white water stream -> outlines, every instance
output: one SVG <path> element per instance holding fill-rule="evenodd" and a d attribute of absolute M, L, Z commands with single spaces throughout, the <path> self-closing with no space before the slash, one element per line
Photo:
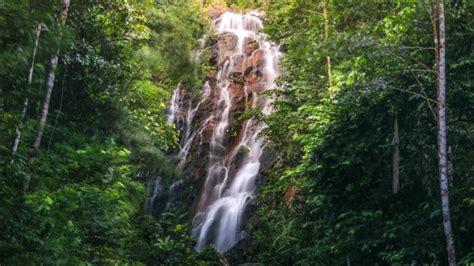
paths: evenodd
<path fill-rule="evenodd" d="M 186 108 L 181 83 L 177 88 L 173 95 L 168 112 L 168 121 L 182 131 L 181 148 L 178 154 L 179 163 L 178 168 L 183 170 L 188 161 L 189 152 L 191 147 L 203 145 L 203 131 L 212 128 L 205 182 L 197 206 L 198 212 L 193 223 L 193 233 L 197 241 L 196 250 L 200 251 L 207 245 L 213 245 L 223 253 L 238 242 L 245 234 L 243 224 L 246 209 L 255 196 L 257 180 L 261 164 L 260 159 L 263 152 L 263 142 L 258 135 L 262 128 L 255 120 L 251 119 L 242 122 L 237 138 L 237 142 L 230 146 L 228 129 L 231 123 L 231 115 L 236 106 L 235 93 L 236 87 L 243 91 L 245 107 L 239 106 L 249 112 L 249 108 L 261 110 L 264 115 L 271 112 L 270 100 L 260 94 L 261 92 L 273 88 L 275 79 L 278 75 L 278 61 L 280 54 L 276 46 L 266 41 L 263 33 L 259 32 L 263 26 L 259 12 L 250 12 L 245 14 L 226 12 L 214 21 L 213 26 L 219 38 L 219 65 L 217 69 L 215 85 L 212 89 L 207 81 L 203 88 L 202 100 L 194 108 L 190 99 Z M 237 70 L 244 76 L 244 70 L 250 67 L 260 75 L 257 81 L 261 84 L 257 92 L 246 84 L 236 86 L 232 76 Z M 201 119 L 198 125 L 193 125 L 194 119 L 202 104 L 213 100 L 216 109 L 205 119 Z M 172 184 L 170 191 L 171 198 L 183 183 L 180 179 Z M 248 50 L 248 43 L 256 42 L 258 47 Z M 167 211 L 171 205 L 170 200 L 166 207 Z M 160 184 L 155 184 L 155 189 Z M 185 119 L 182 113 L 186 113 Z"/>
<path fill-rule="evenodd" d="M 244 235 L 242 221 L 246 208 L 255 195 L 256 185 L 260 167 L 260 158 L 262 154 L 263 146 L 262 140 L 257 137 L 262 127 L 253 120 L 244 121 L 241 131 L 241 137 L 239 142 L 230 152 L 223 146 L 227 127 L 229 126 L 229 113 L 233 106 L 229 91 L 231 79 L 230 73 L 235 64 L 234 60 L 244 54 L 244 46 L 246 39 L 250 38 L 260 42 L 260 53 L 263 49 L 263 56 L 264 66 L 262 70 L 262 75 L 265 82 L 265 90 L 273 87 L 273 83 L 278 74 L 277 63 L 280 54 L 278 48 L 266 41 L 263 35 L 259 31 L 264 26 L 257 12 L 243 14 L 227 12 L 214 22 L 215 28 L 218 35 L 227 34 L 232 34 L 237 37 L 237 44 L 233 54 L 229 56 L 220 69 L 217 76 L 220 95 L 218 106 L 223 106 L 217 121 L 212 137 L 210 152 L 210 160 L 206 180 L 199 204 L 200 213 L 196 215 L 194 222 L 194 233 L 197 239 L 196 250 L 202 250 L 207 244 L 212 244 L 222 252 L 226 251 L 238 242 Z M 251 108 L 259 108 L 265 113 L 269 112 L 270 102 L 253 91 L 251 95 Z M 237 165 L 235 159 L 242 150 L 246 153 Z M 248 89 L 244 87 L 246 98 L 249 93 Z M 232 165 L 237 168 L 230 174 Z"/>

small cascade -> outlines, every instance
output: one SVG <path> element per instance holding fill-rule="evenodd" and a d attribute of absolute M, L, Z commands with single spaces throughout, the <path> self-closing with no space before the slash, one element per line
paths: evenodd
<path fill-rule="evenodd" d="M 168 123 L 171 124 L 175 124 L 177 129 L 180 129 L 181 124 L 182 120 L 180 113 L 180 108 L 182 104 L 182 93 L 183 95 L 182 83 L 180 82 L 177 86 L 173 94 L 168 110 Z"/>
<path fill-rule="evenodd" d="M 208 82 L 205 82 L 202 92 L 202 97 L 201 101 L 197 104 L 195 108 L 192 109 L 192 101 L 189 102 L 188 110 L 186 119 L 185 132 L 181 142 L 181 148 L 178 153 L 178 157 L 180 161 L 178 165 L 178 169 L 182 169 L 186 161 L 187 156 L 192 143 L 196 136 L 201 136 L 203 131 L 208 124 L 213 118 L 213 116 L 211 116 L 192 134 L 193 121 L 194 117 L 202 104 L 207 100 L 211 92 L 211 89 Z"/>
<path fill-rule="evenodd" d="M 193 222 L 193 234 L 196 238 L 196 250 L 200 251 L 207 245 L 213 245 L 223 253 L 229 249 L 245 236 L 245 221 L 249 218 L 247 210 L 255 197 L 259 175 L 262 170 L 261 158 L 265 152 L 263 141 L 259 134 L 264 126 L 252 118 L 241 122 L 238 117 L 251 109 L 258 109 L 264 114 L 270 114 L 272 102 L 260 93 L 273 88 L 275 79 L 278 75 L 278 61 L 280 54 L 278 47 L 265 40 L 265 35 L 259 31 L 264 27 L 261 18 L 262 14 L 258 12 L 240 13 L 226 12 L 212 23 L 218 39 L 213 44 L 213 60 L 216 64 L 215 71 L 210 74 L 203 87 L 201 99 L 195 102 L 191 96 L 187 97 L 181 83 L 175 91 L 168 109 L 168 122 L 175 125 L 181 132 L 181 148 L 177 154 L 178 168 L 185 174 L 184 179 L 175 181 L 169 189 L 169 195 L 166 210 L 172 209 L 180 189 L 186 184 L 200 184 L 201 190 L 195 202 L 196 215 Z"/>
<path fill-rule="evenodd" d="M 167 211 L 171 210 L 173 206 L 172 206 L 174 202 L 177 198 L 177 194 L 179 190 L 184 183 L 184 181 L 182 180 L 175 180 L 170 187 L 169 192 L 169 197 L 166 204 L 165 211 Z"/>
<path fill-rule="evenodd" d="M 161 177 L 159 176 L 158 175 L 150 185 L 149 183 L 150 193 L 151 197 L 148 197 L 145 203 L 145 208 L 148 210 L 153 211 L 157 200 L 162 194 L 162 188 L 160 183 L 161 181 Z"/>

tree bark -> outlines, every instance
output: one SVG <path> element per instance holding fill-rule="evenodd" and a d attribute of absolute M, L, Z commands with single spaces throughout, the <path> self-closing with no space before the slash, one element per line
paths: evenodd
<path fill-rule="evenodd" d="M 399 179 L 399 164 L 400 160 L 399 141 L 399 130 L 398 121 L 398 117 L 396 114 L 394 121 L 394 129 L 393 144 L 393 148 L 392 169 L 392 190 L 393 194 L 397 194 L 399 190 L 400 186 Z"/>
<path fill-rule="evenodd" d="M 52 92 L 54 87 L 55 80 L 57 67 L 59 59 L 58 55 L 59 53 L 59 46 L 56 54 L 52 55 L 50 62 L 50 71 L 48 75 L 47 89 L 40 119 L 40 126 L 37 135 L 36 139 L 33 146 L 33 152 L 35 152 L 39 149 L 44 131 L 44 129 L 46 122 L 49 110 L 49 106 Z M 60 24 L 60 27 L 64 26 L 68 15 L 70 0 L 62 0 L 62 12 Z M 60 36 L 59 40 L 61 40 L 63 32 L 61 28 L 60 30 Z"/>
<path fill-rule="evenodd" d="M 43 133 L 49 110 L 49 106 L 52 92 L 54 87 L 55 78 L 57 67 L 58 61 L 59 59 L 57 55 L 53 55 L 51 58 L 50 63 L 50 71 L 48 75 L 47 88 L 45 99 L 43 103 L 42 111 L 40 119 L 40 127 L 37 134 L 33 147 L 34 151 L 38 150 L 41 143 Z"/>
<path fill-rule="evenodd" d="M 441 197 L 443 220 L 443 224 L 446 241 L 448 257 L 448 262 L 450 266 L 456 265 L 455 248 L 454 240 L 451 223 L 449 204 L 449 191 L 447 171 L 447 137 L 446 114 L 446 106 L 445 102 L 446 98 L 446 68 L 445 51 L 446 47 L 445 28 L 444 5 L 444 0 L 440 0 L 438 4 L 439 32 L 439 49 L 438 76 L 438 145 L 439 167 L 439 173 Z"/>
<path fill-rule="evenodd" d="M 48 75 L 47 90 L 43 104 L 40 120 L 40 125 L 35 141 L 33 145 L 33 150 L 29 161 L 32 162 L 36 159 L 36 153 L 40 146 L 43 133 L 49 110 L 49 106 L 52 92 L 53 91 L 56 73 L 58 61 L 59 59 L 58 55 L 60 50 L 60 41 L 61 43 L 63 33 L 62 28 L 65 24 L 68 15 L 70 0 L 62 0 L 62 11 L 60 19 L 59 40 L 58 46 L 57 50 L 55 54 L 51 56 L 50 63 L 50 71 Z M 31 177 L 28 173 L 23 180 L 23 186 L 22 193 L 24 194 L 28 191 Z"/>
<path fill-rule="evenodd" d="M 14 143 L 12 150 L 12 156 L 14 156 L 17 152 L 21 138 L 21 134 L 22 134 L 21 130 L 23 125 L 23 121 L 26 115 L 29 103 L 29 97 L 26 97 L 24 101 L 22 111 L 21 110 L 19 121 L 16 130 L 16 135 Z M 42 29 L 42 23 L 39 23 L 36 30 L 35 39 L 35 43 L 32 55 L 31 63 L 28 74 L 27 82 L 27 86 L 30 87 L 32 83 L 32 79 L 34 70 L 35 60 L 39 43 L 40 36 Z"/>
<path fill-rule="evenodd" d="M 436 87 L 439 87 L 439 64 L 440 60 L 439 49 L 439 41 L 438 24 L 437 26 L 438 20 L 438 9 L 437 5 L 432 5 L 431 8 L 431 13 L 430 13 L 432 28 L 434 40 L 435 62 L 436 83 Z M 437 95 L 439 92 L 439 90 L 437 90 Z"/>
<path fill-rule="evenodd" d="M 329 0 L 324 0 L 323 3 L 323 9 L 324 25 L 325 37 L 327 41 L 329 37 L 329 11 L 328 13 Z M 332 83 L 332 71 L 331 58 L 328 54 L 326 57 L 327 70 L 328 80 L 328 84 L 331 98 L 333 96 L 331 91 Z"/>
<path fill-rule="evenodd" d="M 62 109 L 64 94 L 64 88 L 67 75 L 67 65 L 65 69 L 65 70 L 61 87 L 61 92 L 60 103 L 59 107 L 51 133 L 49 139 L 47 148 L 47 152 L 49 152 L 53 137 L 55 129 L 57 125 L 59 117 L 61 113 Z"/>

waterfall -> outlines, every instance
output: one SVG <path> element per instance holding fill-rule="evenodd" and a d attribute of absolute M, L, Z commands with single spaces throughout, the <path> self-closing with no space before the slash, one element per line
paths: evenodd
<path fill-rule="evenodd" d="M 279 55 L 277 47 L 265 41 L 264 35 L 258 31 L 264 26 L 257 12 L 243 14 L 226 12 L 214 22 L 215 29 L 221 41 L 219 45 L 219 59 L 222 64 L 217 73 L 217 87 L 219 97 L 217 105 L 217 121 L 212 135 L 207 175 L 202 193 L 199 202 L 199 212 L 194 219 L 194 233 L 197 239 L 196 250 L 202 250 L 207 244 L 212 244 L 222 252 L 226 251 L 238 242 L 244 235 L 242 224 L 246 208 L 253 199 L 256 191 L 256 181 L 258 177 L 260 168 L 260 160 L 263 150 L 263 140 L 257 137 L 262 127 L 254 119 L 243 122 L 240 131 L 240 140 L 233 148 L 229 150 L 226 133 L 230 123 L 230 113 L 234 106 L 231 88 L 235 74 L 247 72 L 258 75 L 260 82 L 253 82 L 252 77 L 247 78 L 243 88 L 245 96 L 245 111 L 247 111 L 247 101 L 251 101 L 251 107 L 261 109 L 263 113 L 269 113 L 270 101 L 258 93 L 273 87 L 273 83 L 277 75 L 277 62 Z M 236 158 L 243 150 L 244 154 L 238 164 Z M 252 51 L 251 45 L 260 47 Z M 254 60 L 261 63 L 252 65 Z"/>
<path fill-rule="evenodd" d="M 151 196 L 147 198 L 145 204 L 145 208 L 148 210 L 153 211 L 153 210 L 155 206 L 157 198 L 158 199 L 162 192 L 162 188 L 160 183 L 161 181 L 161 177 L 159 176 L 157 176 L 152 183 L 149 184 L 150 192 L 150 194 Z"/>
<path fill-rule="evenodd" d="M 179 130 L 180 122 L 181 118 L 179 113 L 182 99 L 181 93 L 182 95 L 182 83 L 180 82 L 174 92 L 171 101 L 170 105 L 168 109 L 168 123 L 171 124 L 176 124 L 176 126 Z"/>
<path fill-rule="evenodd" d="M 271 113 L 271 101 L 261 93 L 273 88 L 275 79 L 278 75 L 278 61 L 280 54 L 278 47 L 265 40 L 265 35 L 259 31 L 263 28 L 261 13 L 253 11 L 244 14 L 240 13 L 226 12 L 212 23 L 218 39 L 214 46 L 216 67 L 214 74 L 210 75 L 204 85 L 200 101 L 194 104 L 190 97 L 186 98 L 182 83 L 175 90 L 168 109 L 168 121 L 181 131 L 181 148 L 177 155 L 179 169 L 188 175 L 183 178 L 191 181 L 202 180 L 202 189 L 196 203 L 197 213 L 193 222 L 193 234 L 196 238 L 196 250 L 200 251 L 207 245 L 213 245 L 224 253 L 245 236 L 244 224 L 246 217 L 246 211 L 256 194 L 258 177 L 261 170 L 261 158 L 264 153 L 264 143 L 259 134 L 264 126 L 253 119 L 243 121 L 237 120 L 241 114 L 252 109 L 259 109 L 264 115 Z M 183 184 L 183 180 L 176 180 L 170 188 L 170 196 L 166 206 L 167 210 L 172 206 L 179 189 Z"/>

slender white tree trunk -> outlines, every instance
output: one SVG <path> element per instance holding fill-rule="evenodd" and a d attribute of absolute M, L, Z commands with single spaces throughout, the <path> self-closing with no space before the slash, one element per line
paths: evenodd
<path fill-rule="evenodd" d="M 53 55 L 50 60 L 50 71 L 48 75 L 47 88 L 47 90 L 43 104 L 42 111 L 40 119 L 40 128 L 39 128 L 35 142 L 33 146 L 34 150 L 38 150 L 41 143 L 43 133 L 49 110 L 49 106 L 52 92 L 54 87 L 55 78 L 57 67 L 58 61 L 59 59 L 57 55 Z"/>
<path fill-rule="evenodd" d="M 324 27 L 326 41 L 329 37 L 329 10 L 328 12 L 329 5 L 329 1 L 331 0 L 324 0 L 323 3 L 323 7 Z M 327 70 L 328 80 L 329 91 L 330 89 L 331 91 L 332 84 L 332 71 L 331 58 L 328 54 L 326 57 Z M 332 93 L 330 90 L 330 96 L 333 97 Z"/>
<path fill-rule="evenodd" d="M 439 122 L 438 129 L 438 145 L 439 167 L 439 171 L 440 185 L 444 231 L 446 240 L 448 257 L 448 262 L 450 266 L 456 265 L 455 248 L 454 240 L 450 216 L 449 201 L 449 191 L 447 169 L 447 137 L 446 114 L 446 107 L 445 103 L 446 95 L 446 58 L 445 51 L 446 47 L 445 26 L 444 5 L 443 0 L 438 2 L 439 32 L 439 52 L 438 75 L 438 118 Z"/>
<path fill-rule="evenodd" d="M 23 121 L 25 117 L 29 103 L 29 99 L 27 96 L 24 101 L 22 110 L 20 115 L 19 122 L 16 129 L 16 136 L 12 150 L 12 155 L 15 155 L 18 150 L 19 145 L 21 138 L 21 134 L 22 134 L 21 130 L 23 125 Z M 32 79 L 34 70 L 35 60 L 39 43 L 41 31 L 42 31 L 42 23 L 39 23 L 36 30 L 35 39 L 35 43 L 33 51 L 32 56 L 31 64 L 29 69 L 27 83 L 28 87 L 30 87 L 32 83 Z"/>
<path fill-rule="evenodd" d="M 51 58 L 50 61 L 50 71 L 48 75 L 47 90 L 43 104 L 40 120 L 40 126 L 33 147 L 33 153 L 39 149 L 44 131 L 44 129 L 48 115 L 51 96 L 54 86 L 56 74 L 57 67 L 59 59 L 58 55 L 59 53 L 59 47 L 58 50 Z M 65 24 L 68 15 L 70 0 L 62 0 L 62 14 L 60 23 L 61 27 Z M 59 34 L 60 34 L 59 40 L 63 39 L 62 38 L 62 29 Z"/>
<path fill-rule="evenodd" d="M 59 107 L 55 120 L 49 139 L 47 148 L 47 152 L 49 152 L 53 137 L 56 126 L 57 126 L 58 120 L 62 110 L 64 94 L 64 88 L 67 75 L 67 67 L 66 65 L 63 77 L 63 79 L 61 87 L 61 92 L 60 103 Z"/>
<path fill-rule="evenodd" d="M 58 43 L 58 48 L 55 54 L 51 56 L 50 63 L 50 71 L 48 75 L 47 89 L 40 119 L 40 126 L 38 131 L 37 136 L 33 145 L 33 149 L 32 154 L 30 158 L 30 162 L 33 162 L 35 159 L 36 153 L 40 146 L 49 110 L 49 106 L 52 92 L 53 91 L 59 57 L 58 56 L 60 48 L 60 43 Z M 62 0 L 62 12 L 60 20 L 60 27 L 64 26 L 68 15 L 70 0 Z M 22 191 L 24 195 L 28 191 L 31 177 L 28 173 L 24 178 L 23 185 L 23 189 Z M 60 30 L 59 35 L 59 42 L 61 41 L 63 33 L 61 28 Z"/>

